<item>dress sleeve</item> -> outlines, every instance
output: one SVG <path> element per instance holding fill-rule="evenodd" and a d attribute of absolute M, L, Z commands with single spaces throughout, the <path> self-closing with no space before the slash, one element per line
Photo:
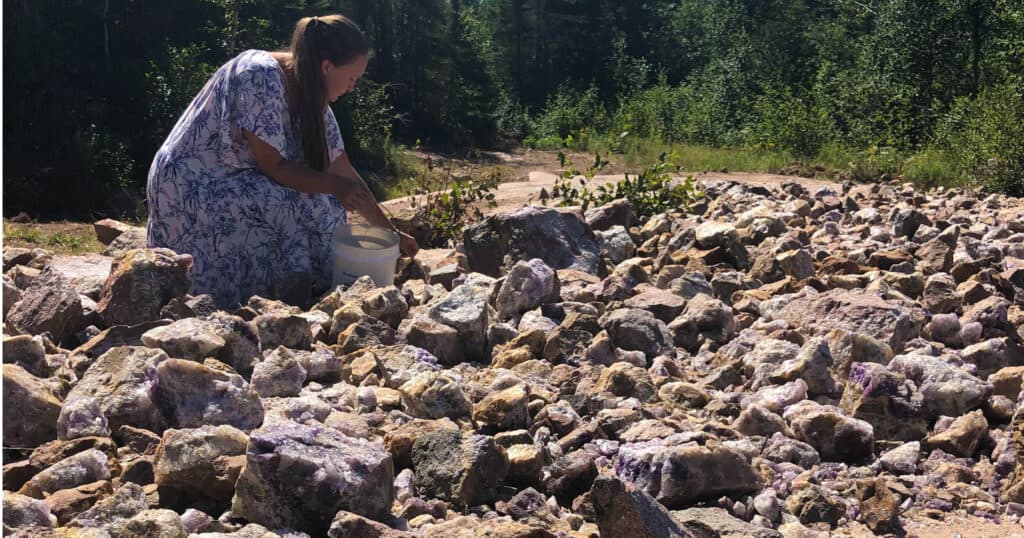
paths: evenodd
<path fill-rule="evenodd" d="M 228 150 L 224 156 L 226 164 L 240 168 L 256 167 L 255 159 L 241 132 L 246 129 L 285 156 L 287 147 L 287 137 L 284 124 L 288 116 L 283 77 L 274 59 L 272 65 L 265 60 L 261 61 L 254 56 L 243 56 L 236 62 L 227 79 L 225 100 L 222 109 L 222 131 Z"/>
<path fill-rule="evenodd" d="M 332 163 L 341 156 L 345 149 L 345 145 L 341 133 L 336 117 L 330 106 L 327 106 L 324 117 L 324 128 L 329 160 L 328 164 Z"/>

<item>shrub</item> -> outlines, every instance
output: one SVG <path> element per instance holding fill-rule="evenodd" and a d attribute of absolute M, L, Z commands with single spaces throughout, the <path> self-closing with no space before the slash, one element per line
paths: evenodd
<path fill-rule="evenodd" d="M 660 213 L 671 211 L 688 211 L 692 203 L 704 195 L 696 190 L 693 177 L 689 176 L 681 183 L 673 183 L 673 175 L 681 169 L 667 153 L 661 154 L 658 161 L 631 177 L 627 172 L 620 181 L 601 185 L 591 191 L 588 186 L 589 181 L 609 163 L 596 154 L 595 161 L 583 174 L 572 168 L 572 161 L 559 152 L 559 158 L 562 165 L 561 179 L 552 189 L 561 206 L 580 206 L 584 211 L 590 207 L 605 204 L 617 199 L 626 199 L 630 204 L 637 219 L 643 220 Z M 576 187 L 572 183 L 573 179 L 578 179 L 580 186 Z"/>
<path fill-rule="evenodd" d="M 975 99 L 961 98 L 943 119 L 936 131 L 935 145 L 945 151 L 958 168 L 959 173 L 965 180 L 973 182 L 984 188 L 1016 196 L 1024 196 L 1024 86 L 1008 83 L 986 89 Z"/>

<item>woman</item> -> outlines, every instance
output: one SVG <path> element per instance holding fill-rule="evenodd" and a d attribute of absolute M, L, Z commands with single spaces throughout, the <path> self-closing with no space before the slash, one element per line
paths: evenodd
<path fill-rule="evenodd" d="M 211 78 L 183 114 L 154 158 L 148 177 L 148 242 L 151 247 L 164 247 L 193 256 L 192 293 L 209 293 L 220 308 L 232 308 L 254 295 L 280 299 L 292 304 L 307 305 L 314 293 L 330 288 L 333 265 L 331 239 L 335 226 L 346 222 L 346 209 L 359 212 L 373 225 L 394 228 L 345 154 L 342 136 L 329 103 L 352 91 L 366 69 L 369 45 L 356 25 L 341 15 L 304 18 L 298 22 L 288 50 L 274 53 L 249 49 L 224 65 Z M 419 248 L 412 237 L 399 232 L 401 253 L 413 257 Z"/>

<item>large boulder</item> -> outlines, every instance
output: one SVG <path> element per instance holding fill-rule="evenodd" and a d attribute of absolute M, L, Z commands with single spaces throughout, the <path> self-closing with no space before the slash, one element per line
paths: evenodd
<path fill-rule="evenodd" d="M 439 429 L 423 435 L 414 442 L 411 455 L 413 464 L 416 490 L 425 495 L 442 499 L 462 507 L 475 506 L 488 502 L 494 497 L 497 488 L 508 472 L 509 462 L 505 450 L 494 442 L 494 438 L 483 435 L 465 435 L 457 430 Z"/>
<path fill-rule="evenodd" d="M 927 433 L 929 420 L 924 412 L 924 401 L 916 386 L 900 373 L 891 371 L 882 364 L 854 362 L 839 405 L 844 412 L 854 418 L 866 421 L 872 426 L 876 439 L 891 441 L 920 441 Z"/>
<path fill-rule="evenodd" d="M 615 465 L 615 473 L 620 478 L 631 482 L 669 508 L 681 508 L 699 501 L 713 500 L 723 495 L 742 495 L 758 491 L 763 484 L 747 458 L 737 450 L 723 446 L 708 447 L 700 446 L 670 446 L 659 440 L 621 446 Z"/>
<path fill-rule="evenodd" d="M 231 501 L 236 481 L 245 461 L 248 439 L 244 432 L 230 426 L 217 426 L 204 426 L 193 429 L 170 429 L 164 432 L 162 440 L 156 451 L 154 466 L 155 483 L 162 487 L 182 490 L 198 496 L 207 497 L 220 501 Z"/>
<path fill-rule="evenodd" d="M 931 420 L 943 415 L 956 417 L 981 406 L 990 395 L 993 387 L 964 370 L 946 359 L 918 354 L 897 355 L 889 364 L 888 368 L 903 375 L 915 383 L 923 398 L 923 410 Z"/>
<path fill-rule="evenodd" d="M 554 269 L 574 269 L 593 274 L 602 274 L 604 270 L 600 255 L 600 247 L 591 229 L 578 213 L 532 206 L 487 217 L 484 221 L 467 228 L 464 233 L 465 248 L 469 269 L 496 277 L 504 274 L 512 268 L 517 261 L 539 258 Z"/>
<path fill-rule="evenodd" d="M 458 331 L 460 337 L 463 354 L 469 360 L 482 360 L 484 356 L 488 323 L 490 316 L 490 307 L 488 303 L 489 289 L 485 287 L 465 283 L 456 287 L 443 299 L 433 304 L 428 311 L 429 317 L 436 322 L 446 325 Z"/>
<path fill-rule="evenodd" d="M 3 429 L 3 441 L 5 445 L 32 448 L 57 438 L 57 420 L 60 413 L 62 403 L 53 392 L 52 388 L 46 380 L 36 377 L 20 366 L 13 364 L 3 364 L 3 406 L 4 410 Z"/>
<path fill-rule="evenodd" d="M 111 430 L 116 431 L 122 424 L 161 432 L 167 423 L 152 398 L 157 386 L 157 366 L 167 360 L 167 355 L 163 350 L 131 346 L 114 347 L 102 355 L 88 368 L 82 378 L 68 394 L 65 401 L 72 402 L 81 398 L 92 398 L 97 400 Z"/>
<path fill-rule="evenodd" d="M 651 496 L 630 483 L 611 477 L 599 477 L 594 481 L 590 494 L 597 517 L 598 526 L 601 536 L 629 536 L 639 538 L 661 538 L 670 536 L 687 537 L 691 536 L 676 519 L 672 517 L 671 513 Z"/>
<path fill-rule="evenodd" d="M 838 407 L 819 404 L 811 400 L 804 400 L 788 408 L 783 416 L 788 422 L 797 439 L 806 442 L 815 448 L 823 459 L 830 461 L 859 462 L 871 457 L 873 453 L 875 440 L 872 426 L 865 421 L 845 416 Z"/>
<path fill-rule="evenodd" d="M 789 324 L 813 335 L 825 335 L 833 329 L 843 329 L 866 334 L 887 343 L 897 352 L 901 351 L 906 342 L 918 336 L 925 322 L 924 312 L 918 307 L 908 304 L 896 304 L 871 291 L 835 289 L 822 293 L 802 294 L 774 313 L 773 318 L 786 320 Z"/>
<path fill-rule="evenodd" d="M 264 412 L 258 395 L 240 375 L 229 371 L 220 363 L 210 366 L 183 359 L 169 359 L 160 363 L 155 369 L 156 387 L 153 397 L 169 426 L 180 428 L 196 428 L 206 425 L 230 425 L 246 431 L 256 428 L 263 422 Z"/>
<path fill-rule="evenodd" d="M 98 303 L 98 313 L 108 325 L 131 325 L 159 319 L 161 308 L 174 298 L 182 298 L 190 289 L 189 273 L 193 260 L 188 254 L 180 255 L 166 248 L 130 250 L 114 260 L 110 274 L 103 286 Z"/>
<path fill-rule="evenodd" d="M 23 292 L 20 300 L 12 305 L 7 315 L 7 322 L 18 331 L 34 335 L 49 332 L 55 342 L 69 342 L 82 327 L 84 318 L 82 302 L 78 292 L 63 274 L 51 267 L 47 267 Z"/>
<path fill-rule="evenodd" d="M 391 458 L 380 444 L 350 437 L 330 428 L 308 426 L 286 421 L 268 425 L 251 433 L 246 453 L 246 464 L 236 484 L 231 510 L 233 514 L 270 528 L 291 528 L 317 536 L 325 536 L 336 512 L 344 510 L 378 520 L 389 515 L 393 497 L 394 470 Z"/>
<path fill-rule="evenodd" d="M 508 319 L 535 308 L 546 302 L 556 302 L 559 296 L 559 281 L 555 271 L 546 265 L 543 260 L 535 258 L 528 261 L 518 261 L 511 269 L 498 290 L 495 303 L 500 319 Z"/>

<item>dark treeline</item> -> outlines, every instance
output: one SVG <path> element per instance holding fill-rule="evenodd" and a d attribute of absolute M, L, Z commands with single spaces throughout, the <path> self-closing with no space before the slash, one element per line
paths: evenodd
<path fill-rule="evenodd" d="M 388 175 L 397 160 L 393 141 L 447 150 L 510 145 L 559 146 L 568 135 L 575 141 L 615 141 L 623 131 L 642 140 L 784 152 L 799 160 L 860 155 L 884 167 L 884 155 L 899 155 L 899 165 L 927 175 L 929 166 L 943 168 L 942 176 L 966 179 L 1019 195 L 1024 187 L 1024 4 L 1018 0 L 453 0 L 176 0 L 172 2 L 9 0 L 4 19 L 4 148 L 6 213 L 67 214 L 132 211 L 153 153 L 191 98 L 216 67 L 245 48 L 282 48 L 299 16 L 340 11 L 357 21 L 374 43 L 375 54 L 360 90 L 335 106 L 356 162 Z"/>

